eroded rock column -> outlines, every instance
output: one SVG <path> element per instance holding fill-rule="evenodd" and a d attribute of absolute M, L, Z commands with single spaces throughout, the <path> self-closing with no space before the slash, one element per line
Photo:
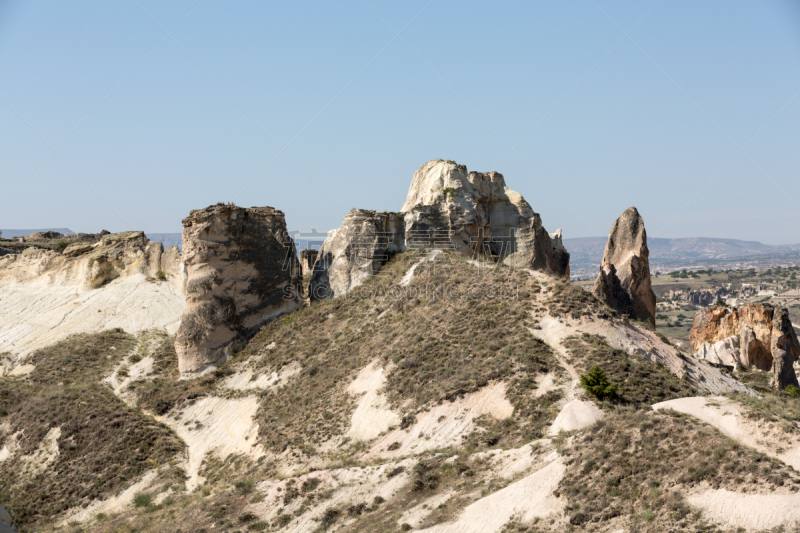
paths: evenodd
<path fill-rule="evenodd" d="M 183 221 L 183 258 L 187 273 L 186 306 L 175 343 L 181 373 L 193 373 L 224 362 L 233 350 L 241 346 L 266 322 L 282 314 L 301 307 L 300 269 L 293 242 L 287 233 L 284 215 L 281 211 L 270 207 L 243 208 L 231 205 L 218 204 L 204 209 L 192 211 Z"/>

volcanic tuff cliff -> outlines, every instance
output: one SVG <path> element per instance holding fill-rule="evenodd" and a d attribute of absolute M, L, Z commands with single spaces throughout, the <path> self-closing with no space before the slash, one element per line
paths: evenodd
<path fill-rule="evenodd" d="M 158 323 L 135 337 L 118 329 L 47 342 L 12 372 L 0 377 L 0 501 L 23 531 L 262 531 L 425 531 L 429 533 L 499 533 L 511 531 L 616 531 L 763 530 L 800 525 L 800 441 L 796 429 L 800 404 L 785 392 L 763 388 L 759 397 L 746 385 L 767 377 L 763 372 L 727 372 L 679 350 L 643 323 L 619 318 L 636 310 L 635 297 L 647 308 L 649 267 L 644 223 L 634 210 L 626 211 L 611 230 L 599 283 L 614 290 L 593 295 L 568 281 L 569 258 L 558 232 L 549 236 L 524 199 L 506 188 L 500 175 L 469 172 L 454 163 L 437 161 L 420 168 L 400 213 L 353 210 L 324 244 L 312 282 L 320 290 L 316 304 L 300 309 L 300 267 L 281 212 L 268 206 L 248 209 L 220 204 L 192 212 L 184 221 L 184 257 L 175 248 L 163 252 L 138 233 L 111 236 L 86 250 L 80 242 L 60 254 L 41 248 L 0 261 L 0 339 L 18 338 L 57 309 L 58 321 L 36 331 L 56 331 L 61 322 L 114 312 L 134 324 L 169 304 L 164 295 L 186 287 L 187 303 L 177 341 Z M 713 341 L 748 319 L 757 341 L 769 349 L 772 375 L 779 384 L 791 382 L 797 342 L 785 312 L 762 309 L 708 321 L 699 329 Z M 616 392 L 607 394 L 583 381 L 599 367 Z M 30 308 L 22 321 L 9 311 L 16 301 Z M 360 298 L 333 298 L 360 284 Z M 301 253 L 304 275 L 315 254 Z"/>
<path fill-rule="evenodd" d="M 789 319 L 786 308 L 775 308 L 761 304 L 753 304 L 732 308 L 718 305 L 699 310 L 696 315 L 690 335 L 691 345 L 696 357 L 720 364 L 728 365 L 740 368 L 754 367 L 764 371 L 772 371 L 773 375 L 772 385 L 777 388 L 783 388 L 789 385 L 798 385 L 792 364 L 800 358 L 800 344 Z"/>
<path fill-rule="evenodd" d="M 468 171 L 466 167 L 451 161 L 429 161 L 415 172 L 407 197 L 400 211 L 380 213 L 357 209 L 350 211 L 339 229 L 331 231 L 320 250 L 310 288 L 312 301 L 344 294 L 375 274 L 392 254 L 409 249 L 438 249 L 456 252 L 467 257 L 491 257 L 509 266 L 541 270 L 558 276 L 569 277 L 569 255 L 561 243 L 560 231 L 551 236 L 544 230 L 540 218 L 520 194 L 508 188 L 502 175 L 495 172 L 482 173 Z"/>
<path fill-rule="evenodd" d="M 173 334 L 183 308 L 185 275 L 179 252 L 174 246 L 165 252 L 161 243 L 149 241 L 143 232 L 127 232 L 112 234 L 106 233 L 97 235 L 90 235 L 83 240 L 77 239 L 60 252 L 56 245 L 64 237 L 58 234 L 51 240 L 44 233 L 24 243 L 21 252 L 0 257 L 0 351 L 23 356 L 40 347 L 47 346 L 73 333 L 101 331 L 108 328 L 121 327 L 132 332 L 154 328 L 165 328 Z"/>
<path fill-rule="evenodd" d="M 183 222 L 183 260 L 187 270 L 186 306 L 175 342 L 181 372 L 196 372 L 225 361 L 233 349 L 240 346 L 268 320 L 301 307 L 300 267 L 292 239 L 288 236 L 283 212 L 270 207 L 243 208 L 232 205 L 217 204 L 191 213 Z"/>

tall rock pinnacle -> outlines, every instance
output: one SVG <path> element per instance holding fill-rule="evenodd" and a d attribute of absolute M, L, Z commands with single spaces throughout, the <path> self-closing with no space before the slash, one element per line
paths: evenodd
<path fill-rule="evenodd" d="M 655 326 L 655 316 L 656 298 L 651 286 L 647 237 L 643 219 L 635 207 L 630 207 L 613 224 L 610 231 L 599 273 L 593 288 L 593 293 L 602 301 L 614 309 L 637 320 L 647 321 Z"/>

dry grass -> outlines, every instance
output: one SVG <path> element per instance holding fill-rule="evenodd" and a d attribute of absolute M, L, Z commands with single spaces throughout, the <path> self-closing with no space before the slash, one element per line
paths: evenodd
<path fill-rule="evenodd" d="M 514 423 L 490 428 L 497 436 L 490 445 L 511 445 L 538 437 L 555 415 L 551 407 L 560 397 L 555 393 L 535 402 L 530 395 L 536 387 L 536 377 L 547 372 L 562 372 L 551 349 L 528 333 L 532 294 L 540 289 L 535 279 L 525 272 L 503 268 L 482 270 L 460 259 L 434 264 L 432 268 L 420 268 L 408 292 L 387 299 L 404 273 L 418 257 L 407 253 L 395 256 L 378 275 L 349 296 L 317 304 L 265 326 L 239 357 L 262 357 L 258 365 L 277 370 L 293 362 L 300 362 L 303 371 L 281 389 L 266 393 L 258 414 L 263 438 L 271 449 L 280 452 L 291 446 L 312 453 L 315 446 L 347 430 L 354 403 L 344 391 L 348 382 L 372 360 L 378 359 L 388 370 L 386 389 L 390 402 L 408 418 L 432 404 L 452 401 L 496 381 L 506 381 L 509 399 L 515 406 Z M 463 297 L 451 298 L 441 289 L 449 287 Z M 274 341 L 276 349 L 264 349 Z M 481 290 L 491 286 L 491 294 Z M 479 293 L 487 297 L 467 297 Z"/>
<path fill-rule="evenodd" d="M 690 529 L 706 531 L 698 516 L 692 513 L 680 494 L 702 483 L 739 492 L 768 490 L 777 486 L 800 488 L 800 478 L 796 472 L 779 461 L 740 445 L 712 428 L 690 417 L 671 411 L 650 412 L 621 409 L 577 437 L 563 451 L 568 468 L 558 490 L 569 502 L 567 510 L 571 524 L 600 526 L 618 516 L 629 516 L 633 523 L 633 531 L 685 531 Z"/>

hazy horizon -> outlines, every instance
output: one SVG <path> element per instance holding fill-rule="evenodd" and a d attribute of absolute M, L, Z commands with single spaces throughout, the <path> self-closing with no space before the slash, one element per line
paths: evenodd
<path fill-rule="evenodd" d="M 290 230 L 336 229 L 349 208 L 399 210 L 415 170 L 430 159 L 453 159 L 473 170 L 503 172 L 508 186 L 524 195 L 550 232 L 562 227 L 565 238 L 604 236 L 622 211 L 635 204 L 646 221 L 649 237 L 683 238 L 707 235 L 773 244 L 800 243 L 800 150 L 800 8 L 796 2 L 596 2 L 478 5 L 426 0 L 401 3 L 355 2 L 335 5 L 242 3 L 231 5 L 199 0 L 165 3 L 138 1 L 114 3 L 0 2 L 0 181 L 0 228 L 68 227 L 81 232 L 141 230 L 151 233 L 178 233 L 188 212 L 223 200 L 284 210 Z"/>

